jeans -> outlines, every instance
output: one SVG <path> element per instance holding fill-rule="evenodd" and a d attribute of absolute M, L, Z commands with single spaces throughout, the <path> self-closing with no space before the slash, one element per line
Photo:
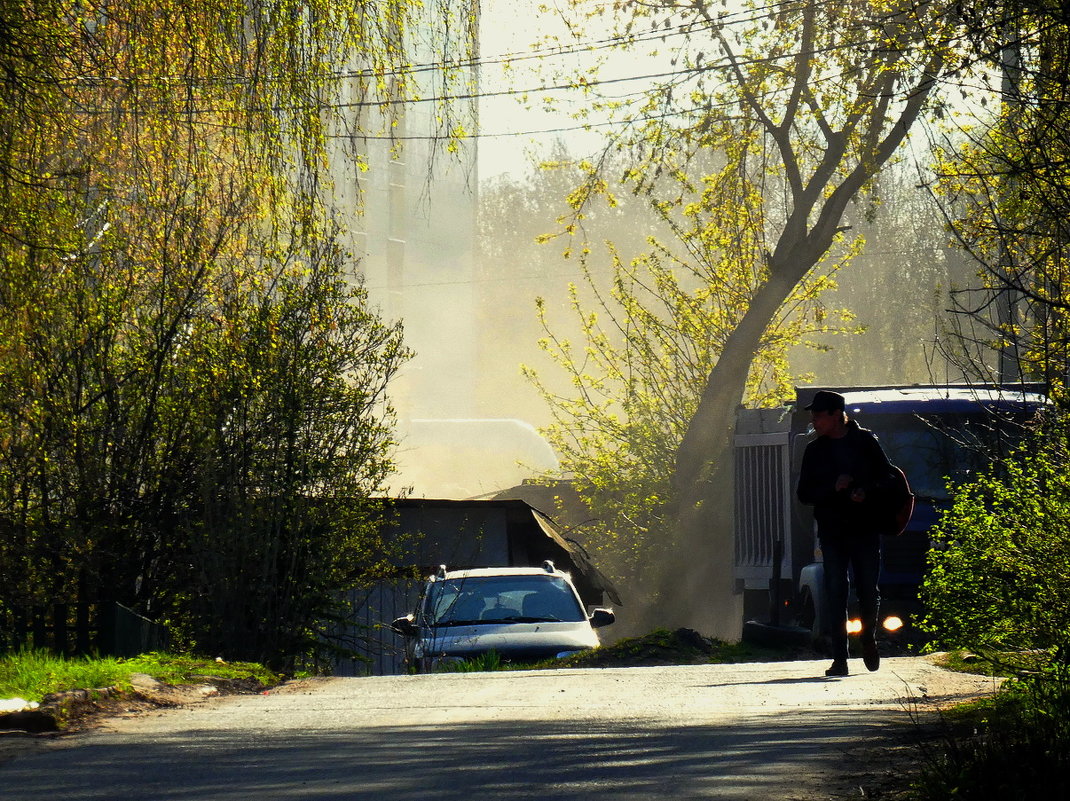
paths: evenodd
<path fill-rule="evenodd" d="M 846 626 L 848 618 L 848 601 L 852 575 L 862 623 L 861 638 L 875 639 L 877 629 L 880 599 L 878 585 L 881 561 L 880 534 L 874 533 L 849 536 L 823 536 L 821 540 L 824 568 L 824 581 L 827 603 L 827 633 L 831 640 L 833 658 L 839 660 L 848 658 L 848 638 Z"/>

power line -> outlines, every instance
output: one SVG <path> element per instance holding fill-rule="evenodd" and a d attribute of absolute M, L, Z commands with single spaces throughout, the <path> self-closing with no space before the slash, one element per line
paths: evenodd
<path fill-rule="evenodd" d="M 779 0 L 763 6 L 725 13 L 710 21 L 682 23 L 671 29 L 665 27 L 645 29 L 635 34 L 630 33 L 554 47 L 537 48 L 527 51 L 497 54 L 492 56 L 452 61 L 429 61 L 383 72 L 367 70 L 339 71 L 328 77 L 392 77 L 435 70 L 452 69 L 463 69 L 535 59 L 551 58 L 560 55 L 566 55 L 629 46 L 636 43 L 685 36 L 711 29 L 720 29 L 757 21 L 795 7 L 799 9 L 810 7 L 819 8 L 825 6 L 840 7 L 840 0 Z"/>
<path fill-rule="evenodd" d="M 805 7 L 807 0 L 781 0 L 761 7 L 724 14 L 713 21 L 684 23 L 671 30 L 655 28 L 645 29 L 636 34 L 620 35 L 555 47 L 538 48 L 528 51 L 498 54 L 492 56 L 467 59 L 428 61 L 386 70 L 367 69 L 334 71 L 325 75 L 326 79 L 379 78 L 398 77 L 432 71 L 461 70 L 499 64 L 510 64 L 520 61 L 550 58 L 561 55 L 578 54 L 599 50 L 620 48 L 643 42 L 691 35 L 697 32 L 756 21 L 791 6 Z M 130 80 L 119 76 L 80 76 L 68 82 L 113 84 Z M 208 82 L 241 84 L 249 79 L 233 76 L 204 80 Z M 186 80 L 185 76 L 156 75 L 155 79 L 181 81 Z M 838 0 L 821 0 L 816 5 L 835 5 Z M 368 101 L 366 105 L 378 105 L 377 101 Z M 284 79 L 260 79 L 268 82 Z M 415 102 L 402 100 L 385 102 Z M 744 12 L 751 15 L 744 18 Z"/>
<path fill-rule="evenodd" d="M 575 125 L 507 132 L 476 132 L 457 137 L 449 134 L 425 135 L 368 135 L 361 133 L 335 135 L 331 138 L 344 138 L 392 141 L 436 141 L 499 138 L 564 133 L 639 123 L 708 112 L 717 109 L 729 108 L 739 103 L 738 99 L 734 98 L 720 103 L 708 103 L 656 114 L 641 114 L 636 117 L 589 122 L 579 122 Z M 792 60 L 798 54 L 788 53 L 781 56 L 738 60 L 723 66 L 708 65 L 665 72 L 596 81 L 583 85 L 571 84 L 501 92 L 438 98 L 443 102 L 459 99 L 474 99 L 493 96 L 533 94 L 542 91 L 576 90 L 601 85 L 691 74 L 700 74 L 708 71 L 728 69 L 732 66 L 751 66 L 785 59 Z M 847 49 L 854 49 L 872 43 L 867 41 L 836 46 L 814 51 L 812 55 Z M 819 79 L 814 79 L 813 86 L 832 82 L 848 76 L 849 72 L 842 72 Z M 647 90 L 611 98 L 616 99 L 632 96 L 647 96 Z M 780 89 L 758 94 L 759 98 L 775 95 Z"/>
<path fill-rule="evenodd" d="M 458 136 L 449 133 L 435 134 L 400 134 L 378 135 L 361 132 L 332 134 L 328 138 L 392 142 L 470 140 L 531 136 L 582 131 L 598 128 L 621 126 L 706 112 L 731 107 L 738 103 L 737 98 L 720 103 L 711 103 L 655 114 L 642 114 L 637 117 L 612 119 L 593 122 L 580 122 L 574 125 L 505 132 L 489 132 L 477 131 Z M 385 103 L 391 105 L 406 105 L 417 102 L 453 102 L 463 100 L 476 100 L 488 97 L 514 96 L 553 91 L 572 91 L 604 85 L 675 76 L 694 75 L 716 70 L 726 70 L 733 66 L 749 66 L 796 58 L 797 53 L 787 53 L 782 55 L 739 60 L 720 66 L 710 64 L 700 67 L 677 69 L 673 71 L 590 81 L 582 86 L 572 83 L 484 93 L 470 93 L 419 99 L 414 101 L 392 100 Z M 380 107 L 384 104 L 371 101 L 326 105 L 333 110 L 367 107 Z M 861 47 L 872 42 L 854 42 L 813 51 L 814 55 Z M 832 82 L 850 73 L 838 73 L 822 79 L 815 79 L 814 85 Z M 758 95 L 764 97 L 776 94 L 776 89 Z M 636 96 L 646 96 L 646 91 L 631 93 Z M 276 107 L 274 111 L 293 110 Z M 221 128 L 235 127 L 219 124 Z"/>
<path fill-rule="evenodd" d="M 601 86 L 645 80 L 693 75 L 716 71 L 774 63 L 778 61 L 793 61 L 800 54 L 793 52 L 772 56 L 763 56 L 741 59 L 729 54 L 700 66 L 678 68 L 668 71 L 610 78 L 582 79 L 564 84 L 540 85 L 486 92 L 480 91 L 407 98 L 390 98 L 318 105 L 314 108 L 332 110 L 405 106 L 421 103 L 447 103 L 497 97 L 521 96 L 556 91 L 590 90 Z M 812 57 L 867 47 L 879 43 L 872 39 L 862 39 L 813 50 L 806 55 Z M 806 4 L 797 0 L 786 0 L 754 10 L 755 15 L 742 21 L 753 21 L 775 13 L 774 9 L 794 5 L 802 6 Z M 691 28 L 687 31 L 665 32 L 648 31 L 649 39 L 663 36 L 688 34 L 692 31 L 723 27 L 725 19 L 734 15 L 726 15 L 715 22 Z M 281 112 L 313 109 L 311 107 L 280 106 L 251 110 Z M 595 46 L 616 47 L 623 41 L 619 37 L 596 41 Z M 427 63 L 420 68 L 434 69 L 440 66 L 435 63 Z M 539 54 L 525 54 L 515 58 L 539 58 Z M 836 0 L 822 0 L 821 5 L 834 5 Z M 211 109 L 202 110 L 194 109 L 192 113 L 212 113 Z M 504 61 L 512 56 L 495 56 Z M 473 65 L 492 62 L 471 61 Z M 352 73 L 353 78 L 365 73 Z M 983 53 L 977 60 L 983 60 Z M 456 62 L 461 65 L 467 62 Z"/>
<path fill-rule="evenodd" d="M 806 6 L 806 0 L 781 0 L 761 7 L 725 14 L 710 22 L 693 22 L 678 26 L 674 29 L 656 28 L 645 29 L 635 34 L 620 35 L 555 47 L 536 48 L 528 51 L 497 54 L 493 56 L 459 60 L 455 62 L 426 62 L 386 73 L 360 70 L 334 73 L 338 77 L 376 77 L 381 74 L 387 77 L 444 69 L 462 69 L 512 63 L 534 59 L 540 59 L 606 49 L 618 48 L 648 41 L 686 36 L 709 29 L 755 21 L 790 6 Z M 838 0 L 821 0 L 817 5 L 835 4 Z M 744 18 L 745 13 L 753 15 Z"/>
<path fill-rule="evenodd" d="M 581 122 L 571 125 L 515 131 L 486 132 L 478 131 L 459 136 L 448 133 L 436 134 L 401 134 L 381 135 L 358 132 L 327 135 L 331 139 L 344 139 L 399 142 L 412 141 L 438 141 L 492 139 L 566 133 L 647 122 L 708 112 L 737 105 L 738 100 L 734 99 L 719 103 L 711 103 L 655 114 L 641 114 L 635 117 Z M 473 100 L 485 97 L 533 94 L 542 91 L 578 90 L 581 86 L 573 84 L 554 85 L 490 93 L 476 93 L 427 98 L 416 101 L 389 101 L 400 105 L 416 102 Z M 728 65 L 720 67 L 707 66 L 589 82 L 588 87 L 598 85 L 698 73 L 718 69 L 727 69 Z M 735 61 L 736 66 L 748 66 L 784 59 L 794 59 L 797 54 L 789 53 L 781 56 Z M 380 107 L 379 103 L 367 101 L 327 106 L 334 109 L 361 107 Z M 815 53 L 857 48 L 866 42 L 829 47 Z M 814 81 L 814 85 L 831 82 L 850 73 L 839 73 Z M 223 129 L 239 127 L 220 123 L 201 122 Z M 646 90 L 612 98 L 617 99 L 630 96 L 646 96 Z M 947 85 L 969 87 L 964 83 L 946 81 Z M 758 95 L 764 97 L 775 94 L 776 89 Z M 279 107 L 276 111 L 286 110 Z"/>
<path fill-rule="evenodd" d="M 393 106 L 409 106 L 421 103 L 448 103 L 496 97 L 519 96 L 557 91 L 589 90 L 600 86 L 646 80 L 694 75 L 741 67 L 795 60 L 798 54 L 793 51 L 777 55 L 741 59 L 728 55 L 700 66 L 677 68 L 667 71 L 609 78 L 582 79 L 566 83 L 529 86 L 524 88 L 499 90 L 490 92 L 480 91 L 422 97 L 385 99 L 299 105 L 256 107 L 244 109 L 245 111 L 283 113 L 299 111 L 332 110 L 345 110 L 365 108 L 381 108 Z M 874 44 L 873 40 L 859 40 L 831 46 L 811 51 L 808 55 L 812 57 L 847 50 L 853 50 Z M 234 109 L 203 108 L 192 108 L 183 113 L 203 115 L 228 113 Z"/>
<path fill-rule="evenodd" d="M 451 103 L 501 97 L 512 97 L 558 91 L 589 91 L 599 87 L 639 81 L 654 81 L 673 77 L 682 83 L 704 73 L 795 59 L 799 54 L 790 52 L 777 55 L 740 59 L 726 55 L 700 66 L 677 68 L 671 70 L 610 78 L 599 78 L 486 92 L 480 91 L 454 93 L 404 99 L 392 98 L 335 103 L 248 108 L 243 111 L 281 113 L 324 110 L 345 110 L 413 105 L 417 103 Z M 620 119 L 525 131 L 485 133 L 473 133 L 461 138 L 496 138 L 568 132 L 630 123 L 636 120 Z M 449 134 L 433 135 L 367 135 L 359 134 L 336 135 L 331 138 L 360 138 L 369 140 L 408 141 L 414 140 L 433 141 L 459 138 Z M 870 39 L 828 46 L 810 53 L 811 57 L 873 45 Z M 232 114 L 236 109 L 193 108 L 185 110 L 184 115 Z M 799 0 L 787 0 L 763 7 L 771 13 L 794 4 Z M 652 29 L 643 35 L 650 37 L 680 35 L 695 28 L 662 33 Z M 705 109 L 723 106 L 707 106 L 668 113 L 659 117 L 679 116 Z M 611 99 L 648 95 L 648 90 L 607 97 Z M 594 42 L 596 46 L 623 41 L 617 37 Z M 220 123 L 217 127 L 224 128 L 239 127 Z M 437 64 L 428 63 L 423 68 L 437 68 Z M 716 26 L 710 23 L 697 29 L 703 29 Z M 524 57 L 540 57 L 536 54 L 525 54 Z M 131 113 L 142 113 L 138 108 Z M 648 114 L 642 119 L 652 119 Z M 111 113 L 98 111 L 89 113 Z"/>

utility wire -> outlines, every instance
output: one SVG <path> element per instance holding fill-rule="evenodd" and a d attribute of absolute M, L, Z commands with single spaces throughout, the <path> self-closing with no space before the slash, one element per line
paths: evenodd
<path fill-rule="evenodd" d="M 465 135 L 462 139 L 499 138 L 573 132 L 605 127 L 619 126 L 704 112 L 736 105 L 736 99 L 722 103 L 701 105 L 656 115 L 644 114 L 638 117 L 579 123 L 575 125 L 513 132 L 479 132 Z M 613 83 L 699 73 L 708 71 L 728 69 L 728 66 L 717 66 L 708 64 L 701 67 L 679 69 L 671 72 L 602 80 L 594 80 L 582 85 L 572 84 L 548 87 L 534 87 L 526 89 L 460 96 L 455 99 L 473 99 L 479 97 L 534 94 L 543 91 L 578 90 Z M 356 134 L 354 138 L 403 141 L 408 140 L 436 141 L 454 138 L 447 134 L 437 135 L 381 136 Z M 971 84 L 963 80 L 955 81 L 944 75 L 942 84 L 965 91 L 991 92 L 993 87 L 981 82 Z M 788 53 L 781 56 L 736 60 L 735 65 L 743 67 L 785 59 L 794 59 L 797 54 Z M 855 49 L 873 42 L 860 42 L 826 48 L 820 51 L 814 51 L 813 55 L 847 49 Z M 965 64 L 963 69 L 971 68 L 993 57 L 994 52 L 982 52 Z M 814 81 L 814 85 L 833 82 L 850 74 L 845 72 Z M 610 97 L 605 99 L 622 99 L 633 96 L 646 96 L 649 92 L 643 91 Z M 441 103 L 454 100 L 454 95 L 437 98 Z M 760 94 L 769 97 L 774 91 Z"/>
<path fill-rule="evenodd" d="M 725 55 L 700 66 L 678 68 L 668 71 L 608 78 L 581 79 L 564 83 L 488 91 L 478 91 L 407 98 L 388 98 L 302 106 L 274 106 L 244 109 L 244 111 L 282 113 L 322 109 L 333 110 L 368 108 L 384 108 L 394 106 L 409 106 L 420 103 L 447 103 L 497 97 L 522 96 L 557 91 L 589 90 L 602 86 L 646 80 L 694 75 L 721 70 L 794 60 L 799 55 L 793 51 L 777 55 L 742 58 Z M 865 39 L 817 49 L 808 54 L 813 57 L 875 45 L 875 40 Z M 209 108 L 194 108 L 186 112 L 192 114 L 217 114 L 232 111 Z M 772 9 L 797 3 L 798 0 L 787 0 L 763 8 Z M 341 77 L 362 77 L 377 74 L 356 72 L 348 74 L 338 73 Z M 701 28 L 719 27 L 719 23 Z M 427 64 L 429 70 L 439 66 Z M 822 0 L 827 4 L 836 0 Z M 529 54 L 532 58 L 541 56 Z M 602 40 L 609 43 L 615 40 Z"/>
<path fill-rule="evenodd" d="M 681 83 L 704 73 L 795 59 L 798 54 L 790 52 L 777 55 L 741 59 L 726 55 L 700 66 L 677 68 L 667 71 L 607 78 L 598 78 L 562 83 L 492 91 L 477 91 L 402 99 L 392 98 L 300 106 L 278 106 L 242 109 L 241 111 L 284 113 L 318 110 L 347 110 L 365 108 L 382 109 L 393 106 L 409 106 L 419 103 L 450 103 L 502 97 L 521 96 L 558 91 L 589 91 L 599 87 L 632 82 L 674 78 Z M 461 138 L 494 138 L 557 133 L 633 123 L 635 119 L 618 119 L 527 131 L 469 134 Z M 372 135 L 352 134 L 353 138 L 395 141 L 418 140 L 429 141 L 446 140 L 457 137 L 449 134 L 433 135 Z M 810 55 L 815 56 L 873 45 L 871 40 L 834 45 L 815 51 Z M 184 115 L 204 115 L 233 113 L 236 109 L 193 108 L 185 110 Z M 640 119 L 653 119 L 683 115 L 720 106 L 707 105 L 687 110 L 680 110 L 657 116 L 645 115 Z M 647 96 L 649 89 L 604 98 L 608 100 Z M 771 10 L 790 6 L 798 0 L 787 1 L 763 7 Z M 89 113 L 106 114 L 112 112 L 89 110 Z M 351 138 L 343 133 L 331 138 Z M 236 127 L 218 123 L 219 128 Z M 607 39 L 602 42 L 614 42 L 620 39 Z M 842 75 L 824 79 L 831 81 Z M 539 57 L 533 53 L 524 57 Z M 145 113 L 138 109 L 130 113 Z M 428 69 L 438 66 L 427 64 Z M 665 35 L 682 35 L 678 32 Z"/>
<path fill-rule="evenodd" d="M 688 22 L 675 26 L 671 29 L 653 27 L 637 32 L 563 45 L 535 48 L 525 51 L 501 53 L 486 57 L 467 58 L 420 62 L 387 70 L 366 69 L 340 70 L 327 73 L 322 77 L 329 79 L 367 78 L 372 79 L 399 77 L 433 71 L 462 70 L 497 65 L 507 65 L 526 60 L 552 58 L 563 55 L 584 54 L 599 50 L 614 49 L 645 42 L 691 35 L 711 29 L 752 22 L 783 11 L 793 6 L 804 7 L 807 0 L 781 0 L 761 7 L 723 14 L 714 21 Z M 71 81 L 112 83 L 125 80 L 119 76 L 79 76 Z M 216 83 L 236 83 L 248 80 L 239 77 L 215 78 Z M 184 80 L 184 76 L 171 76 L 157 75 L 158 80 Z M 839 0 L 818 0 L 817 5 L 835 4 Z"/>
<path fill-rule="evenodd" d="M 383 73 L 365 70 L 335 72 L 334 77 L 390 77 L 443 69 L 463 69 L 514 63 L 527 60 L 551 58 L 563 55 L 583 54 L 598 50 L 613 49 L 649 41 L 685 36 L 715 28 L 752 22 L 783 10 L 789 6 L 806 6 L 806 0 L 783 0 L 762 7 L 724 14 L 711 22 L 691 22 L 676 26 L 670 30 L 663 27 L 645 29 L 635 34 L 620 35 L 566 45 L 562 45 L 455 61 L 426 62 Z M 822 0 L 816 5 L 827 5 L 839 2 L 839 0 Z M 745 12 L 753 15 L 748 17 L 742 17 Z"/>
<path fill-rule="evenodd" d="M 663 78 L 677 77 L 785 61 L 794 61 L 798 55 L 794 51 L 776 55 L 755 57 L 744 59 L 727 55 L 700 66 L 677 68 L 667 71 L 609 78 L 580 79 L 566 83 L 529 86 L 524 88 L 489 91 L 479 91 L 411 98 L 390 98 L 330 103 L 245 108 L 240 111 L 283 113 L 302 111 L 371 108 L 384 108 L 392 106 L 409 106 L 421 103 L 446 103 L 495 97 L 521 96 L 556 91 L 589 90 L 600 86 Z M 811 51 L 808 55 L 814 57 L 846 50 L 853 50 L 874 44 L 873 40 L 859 40 L 835 45 Z M 204 115 L 229 113 L 239 109 L 198 108 L 184 110 L 184 115 Z"/>

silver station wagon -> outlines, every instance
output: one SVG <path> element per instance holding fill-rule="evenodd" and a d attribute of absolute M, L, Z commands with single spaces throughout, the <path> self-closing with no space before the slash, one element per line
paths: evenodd
<path fill-rule="evenodd" d="M 599 640 L 594 629 L 614 623 L 614 614 L 610 609 L 597 608 L 587 613 L 568 573 L 557 570 L 549 560 L 540 567 L 506 567 L 448 571 L 443 566 L 428 581 L 416 611 L 394 621 L 390 628 L 407 638 L 406 661 L 417 672 L 428 672 L 478 657 L 493 651 L 503 662 L 530 663 L 567 655 L 599 646 Z"/>

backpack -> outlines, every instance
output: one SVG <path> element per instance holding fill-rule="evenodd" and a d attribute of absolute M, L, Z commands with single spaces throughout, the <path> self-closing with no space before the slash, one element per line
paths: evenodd
<path fill-rule="evenodd" d="M 892 463 L 889 470 L 887 483 L 881 494 L 880 502 L 876 511 L 878 531 L 883 535 L 898 536 L 904 532 L 913 514 L 915 503 L 915 497 L 911 490 L 906 476 L 902 469 Z"/>

